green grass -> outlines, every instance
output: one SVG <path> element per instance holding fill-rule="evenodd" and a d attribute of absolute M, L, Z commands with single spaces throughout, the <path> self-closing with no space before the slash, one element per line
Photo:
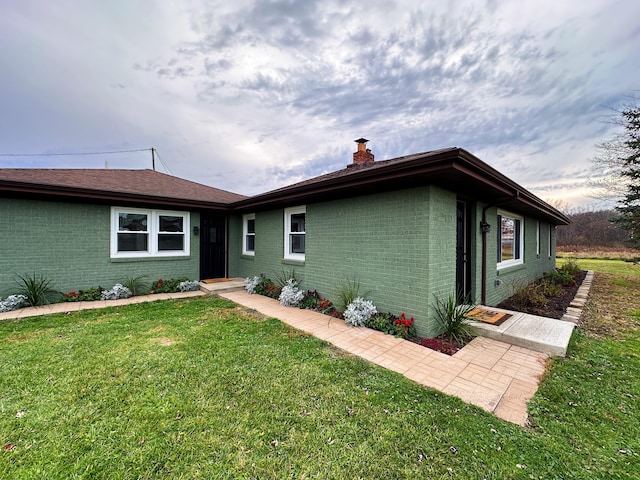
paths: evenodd
<path fill-rule="evenodd" d="M 0 478 L 27 479 L 107 478 L 111 479 L 192 478 L 491 478 L 628 478 L 640 475 L 640 357 L 640 334 L 631 331 L 622 341 L 603 341 L 578 334 L 571 346 L 569 359 L 556 361 L 532 403 L 534 429 L 524 429 L 434 390 L 426 389 L 396 374 L 344 353 L 319 340 L 292 329 L 274 319 L 263 319 L 222 299 L 200 298 L 186 301 L 157 302 L 0 323 L 0 443 Z"/>
<path fill-rule="evenodd" d="M 596 259 L 578 258 L 577 260 L 580 268 L 584 270 L 592 270 L 596 272 L 607 273 L 637 277 L 640 277 L 640 264 L 634 264 L 634 263 L 621 260 L 601 259 Z M 560 266 L 566 263 L 567 259 L 563 258 L 556 258 L 556 265 Z"/>

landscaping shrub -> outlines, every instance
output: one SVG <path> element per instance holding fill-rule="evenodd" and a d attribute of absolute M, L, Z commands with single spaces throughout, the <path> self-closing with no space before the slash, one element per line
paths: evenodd
<path fill-rule="evenodd" d="M 366 297 L 370 292 L 360 293 L 360 284 L 355 278 L 352 280 L 347 280 L 340 284 L 338 294 L 337 308 L 344 311 L 347 309 L 348 305 L 352 303 L 356 298 L 361 297 Z"/>
<path fill-rule="evenodd" d="M 298 282 L 291 277 L 282 288 L 279 297 L 279 301 L 281 305 L 286 306 L 297 306 L 301 302 L 304 297 L 304 292 L 298 288 Z"/>
<path fill-rule="evenodd" d="M 118 283 L 113 286 L 111 290 L 103 290 L 101 296 L 101 300 L 112 300 L 123 299 L 131 297 L 132 293 L 130 289 Z"/>
<path fill-rule="evenodd" d="M 378 311 L 371 301 L 366 300 L 360 297 L 356 297 L 347 307 L 344 313 L 344 319 L 346 324 L 352 326 L 365 326 L 366 322 Z"/>
<path fill-rule="evenodd" d="M 564 270 L 559 269 L 557 270 L 552 270 L 544 273 L 544 277 L 543 278 L 559 285 L 563 285 L 567 286 L 575 284 L 575 280 L 574 275 Z"/>
<path fill-rule="evenodd" d="M 278 287 L 274 282 L 267 278 L 261 276 L 258 284 L 254 288 L 254 293 L 266 296 L 271 298 L 278 299 L 280 295 L 281 291 L 281 287 Z"/>
<path fill-rule="evenodd" d="M 121 284 L 129 289 L 134 296 L 149 292 L 147 284 L 144 280 L 146 276 L 144 275 L 133 277 L 127 277 Z"/>
<path fill-rule="evenodd" d="M 187 277 L 181 277 L 179 278 L 164 280 L 161 278 L 153 282 L 151 288 L 151 293 L 175 293 L 179 291 L 180 283 L 189 280 Z"/>
<path fill-rule="evenodd" d="M 448 355 L 452 355 L 456 353 L 459 349 L 456 345 L 444 339 L 440 338 L 425 338 L 420 341 L 420 344 L 423 346 L 431 349 Z"/>
<path fill-rule="evenodd" d="M 104 289 L 101 287 L 94 287 L 89 289 L 84 290 L 80 290 L 77 292 L 73 291 L 68 293 L 64 293 L 62 300 L 66 302 L 87 301 L 94 301 L 101 300 L 102 292 Z"/>
<path fill-rule="evenodd" d="M 0 299 L 0 312 L 6 312 L 16 310 L 23 307 L 27 305 L 27 296 L 20 294 L 15 295 L 10 295 L 4 300 Z"/>
<path fill-rule="evenodd" d="M 514 305 L 518 310 L 528 308 L 534 306 L 541 306 L 546 304 L 547 300 L 541 292 L 541 288 L 539 283 L 532 283 L 517 290 L 511 298 Z M 554 280 L 550 279 L 549 282 L 555 284 Z"/>
<path fill-rule="evenodd" d="M 179 283 L 178 290 L 181 292 L 195 291 L 199 290 L 200 286 L 200 282 L 196 280 L 191 281 L 187 280 L 186 280 Z"/>
<path fill-rule="evenodd" d="M 378 312 L 373 315 L 365 322 L 365 326 L 372 329 L 380 331 L 384 333 L 396 336 L 404 339 L 415 336 L 415 327 L 413 317 L 407 319 L 404 312 L 399 317 L 389 312 L 386 313 Z"/>
<path fill-rule="evenodd" d="M 450 294 L 447 299 L 443 300 L 436 296 L 434 307 L 436 322 L 439 328 L 439 336 L 444 337 L 456 343 L 462 344 L 469 338 L 474 336 L 472 328 L 468 321 L 467 315 L 475 308 L 475 305 L 462 302 L 459 296 Z"/>
<path fill-rule="evenodd" d="M 59 292 L 51 288 L 52 281 L 41 275 L 38 276 L 34 273 L 33 277 L 27 274 L 23 275 L 17 275 L 19 280 L 15 281 L 19 284 L 18 294 L 23 295 L 26 299 L 26 303 L 30 306 L 36 306 L 48 304 L 57 299 L 55 298 L 60 296 Z"/>
<path fill-rule="evenodd" d="M 562 266 L 558 268 L 558 271 L 565 272 L 574 277 L 582 270 L 579 265 L 576 258 L 567 258 Z"/>
<path fill-rule="evenodd" d="M 245 280 L 245 290 L 246 290 L 248 294 L 252 294 L 257 293 L 256 288 L 260 283 L 262 281 L 262 277 L 258 276 L 253 276 L 255 277 L 247 277 Z"/>

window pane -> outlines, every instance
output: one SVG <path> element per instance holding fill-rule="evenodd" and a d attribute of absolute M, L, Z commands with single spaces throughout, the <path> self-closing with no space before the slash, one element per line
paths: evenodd
<path fill-rule="evenodd" d="M 299 214 L 295 214 L 291 215 L 291 232 L 305 232 L 305 213 L 301 213 Z"/>
<path fill-rule="evenodd" d="M 164 232 L 183 232 L 183 216 L 169 216 L 159 215 L 159 231 Z"/>
<path fill-rule="evenodd" d="M 515 222 L 513 219 L 506 217 L 502 217 L 501 222 L 501 261 L 505 261 L 514 259 L 514 250 L 515 228 Z"/>
<path fill-rule="evenodd" d="M 158 234 L 158 251 L 167 251 L 176 250 L 180 251 L 184 250 L 184 236 L 180 235 Z"/>
<path fill-rule="evenodd" d="M 300 235 L 290 234 L 290 245 L 291 253 L 300 253 L 305 254 L 305 235 Z"/>
<path fill-rule="evenodd" d="M 247 235 L 246 238 L 246 251 L 254 251 L 255 249 L 255 236 L 253 235 Z"/>
<path fill-rule="evenodd" d="M 255 233 L 255 219 L 250 219 L 248 220 L 247 221 L 247 233 Z"/>
<path fill-rule="evenodd" d="M 119 233 L 117 236 L 117 246 L 118 252 L 137 251 L 148 251 L 148 235 L 145 233 L 140 234 L 132 233 Z"/>
<path fill-rule="evenodd" d="M 119 231 L 147 231 L 147 214 L 119 213 Z"/>

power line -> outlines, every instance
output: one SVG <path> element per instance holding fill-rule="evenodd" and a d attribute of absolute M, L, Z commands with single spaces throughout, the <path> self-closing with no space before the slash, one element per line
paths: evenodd
<path fill-rule="evenodd" d="M 142 152 L 151 151 L 152 149 L 148 148 L 146 149 L 125 150 L 113 151 L 90 152 L 78 153 L 44 153 L 40 154 L 30 153 L 23 154 L 19 153 L 0 153 L 0 156 L 7 157 L 28 157 L 51 156 L 71 156 L 94 155 L 101 155 L 110 154 L 125 153 Z"/>

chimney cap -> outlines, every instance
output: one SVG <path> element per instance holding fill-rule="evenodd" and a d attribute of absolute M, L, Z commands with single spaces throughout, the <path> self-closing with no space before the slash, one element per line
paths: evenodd
<path fill-rule="evenodd" d="M 360 138 L 354 141 L 356 142 L 354 143 L 365 144 L 370 140 L 364 138 Z"/>

